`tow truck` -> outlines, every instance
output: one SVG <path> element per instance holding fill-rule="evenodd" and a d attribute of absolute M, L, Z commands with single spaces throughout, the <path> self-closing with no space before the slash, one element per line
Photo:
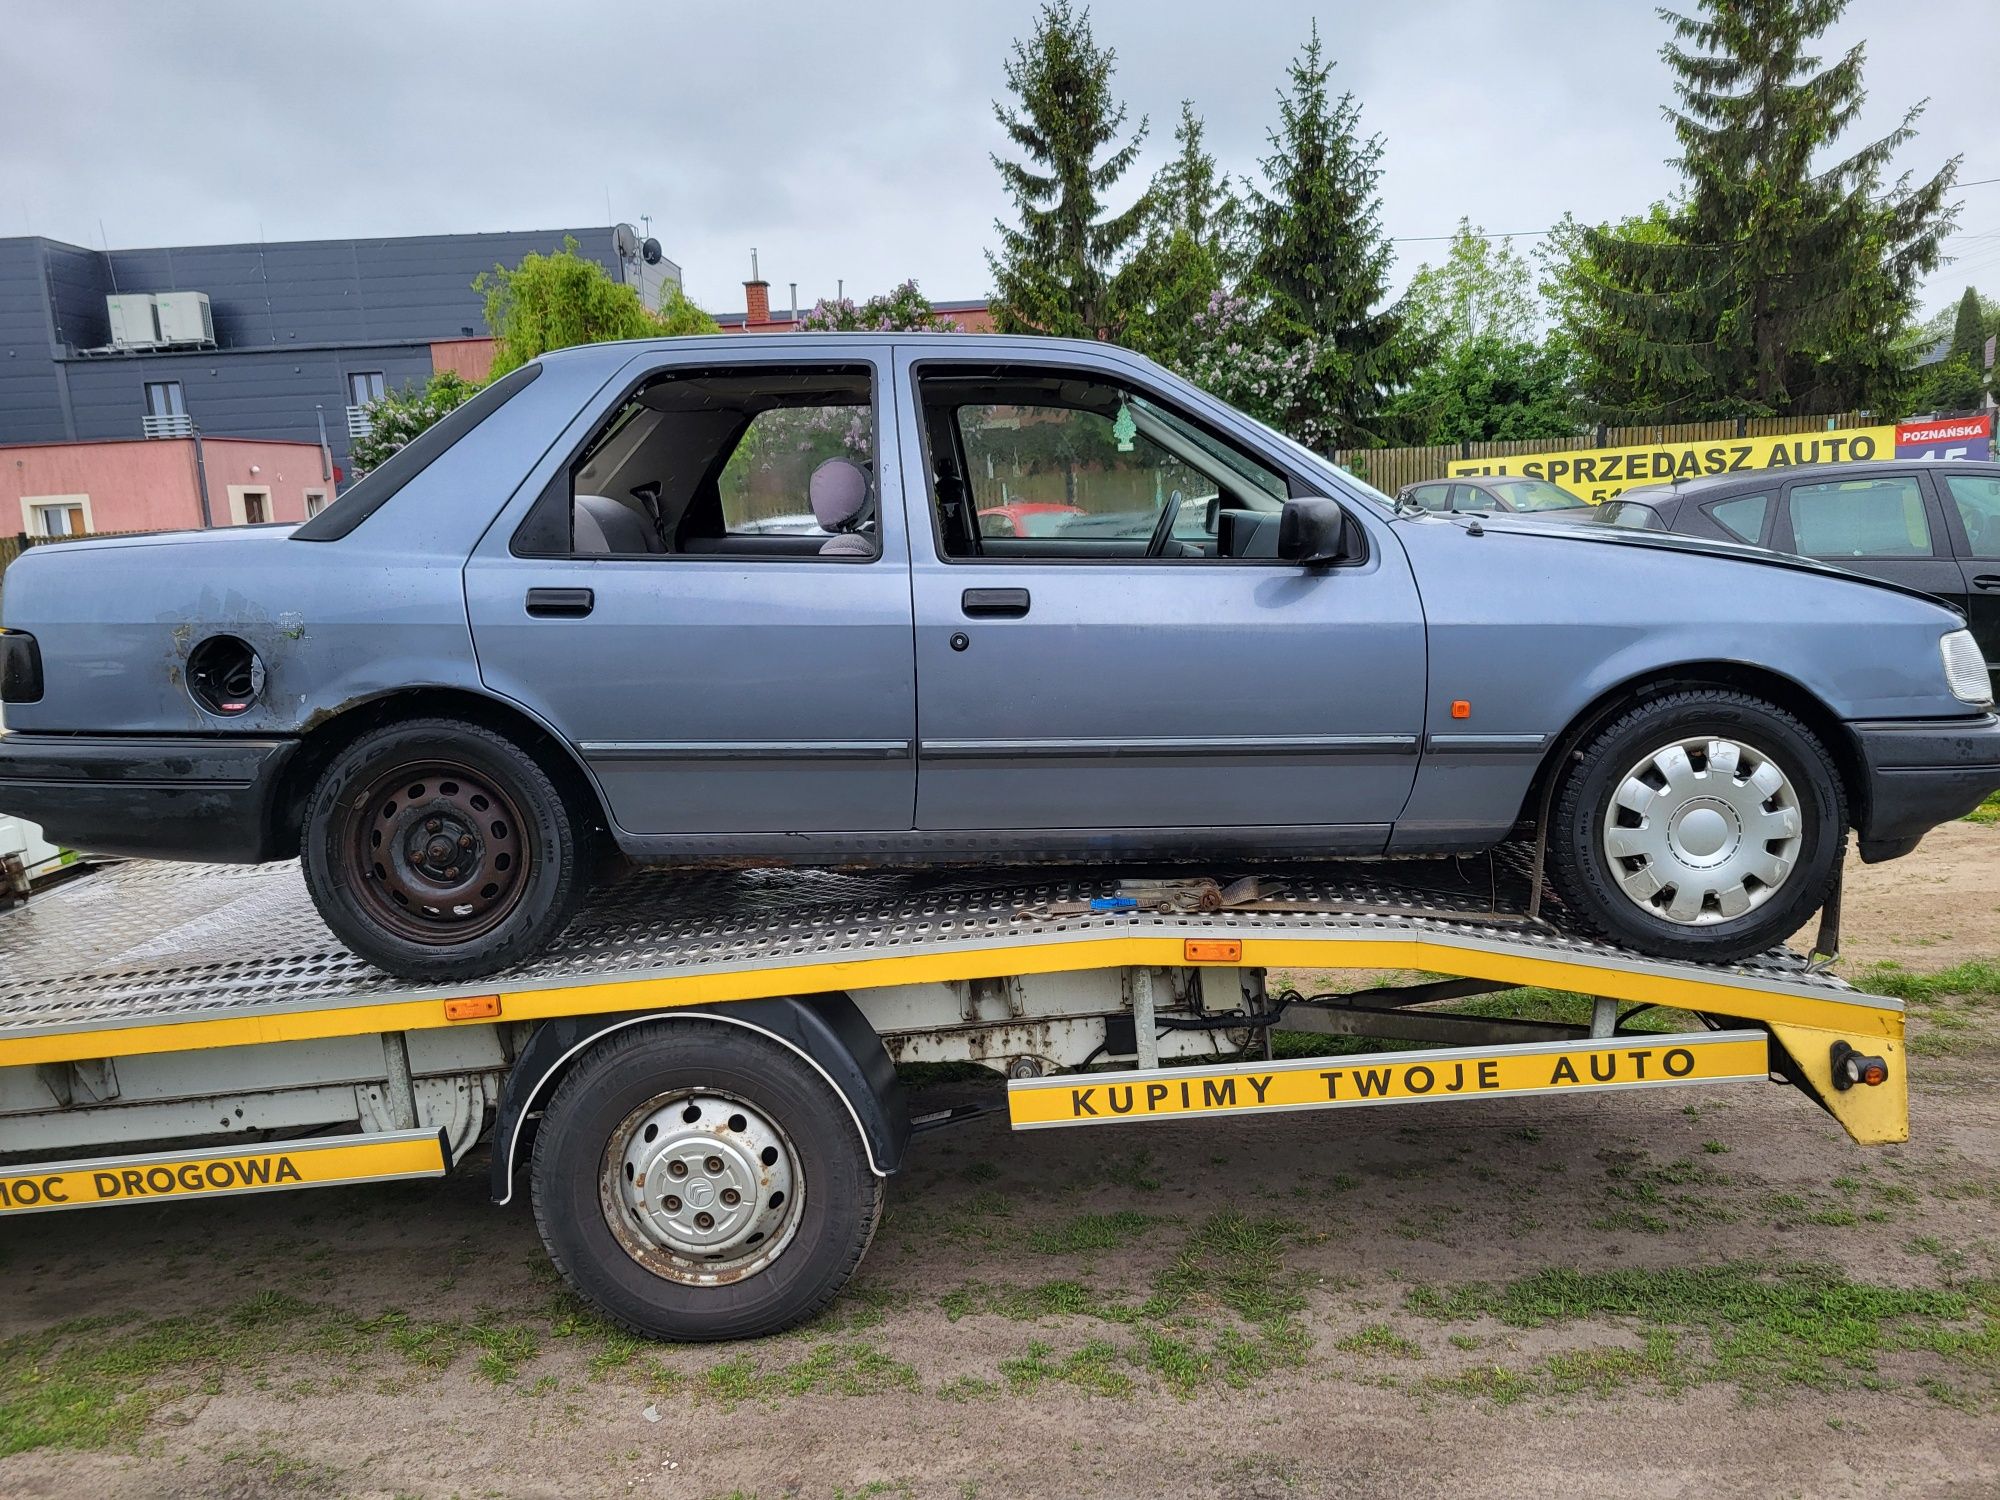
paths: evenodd
<path fill-rule="evenodd" d="M 761 1336 L 811 1317 L 836 1296 L 863 1256 L 914 1132 L 947 1124 L 975 1105 L 913 1119 L 897 1070 L 908 1063 L 973 1062 L 1005 1077 L 1004 1108 L 1016 1130 L 1115 1127 L 1249 1115 L 1452 1104 L 1495 1096 L 1779 1084 L 1801 1091 L 1863 1145 L 1906 1139 L 1908 1116 L 1902 1005 L 1856 989 L 1790 949 L 1729 966 L 1658 961 L 1576 936 L 1544 902 L 1532 848 L 1487 857 L 1343 867 L 1311 864 L 1235 880 L 1115 870 L 876 873 L 759 870 L 633 876 L 597 895 L 548 955 L 496 983 L 413 988 L 344 953 L 313 913 L 296 866 L 107 865 L 0 914 L 0 1216 L 445 1175 L 465 1167 L 486 1140 L 494 1202 L 531 1201 L 547 1250 L 577 1292 L 635 1332 L 680 1340 Z M 1535 986 L 1593 996 L 1588 1025 L 1454 1012 L 1453 1002 Z M 1308 996 L 1272 987 L 1273 969 L 1351 975 L 1352 987 Z M 1278 1056 L 1278 1031 L 1325 1034 L 1328 1056 Z M 1655 1007 L 1694 1016 L 1694 1026 L 1665 1032 L 1633 1024 Z M 1816 947 L 1837 945 L 1837 895 Z"/>

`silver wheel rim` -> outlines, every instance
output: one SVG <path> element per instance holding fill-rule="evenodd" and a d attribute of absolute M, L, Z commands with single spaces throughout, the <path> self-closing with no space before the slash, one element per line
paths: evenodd
<path fill-rule="evenodd" d="M 654 1097 L 628 1115 L 608 1141 L 600 1181 L 600 1201 L 615 1236 L 636 1261 L 664 1278 L 691 1285 L 721 1285 L 753 1275 L 778 1258 L 797 1230 L 805 1199 L 805 1183 L 794 1148 L 782 1129 L 746 1101 L 717 1090 L 686 1090 Z"/>
<path fill-rule="evenodd" d="M 1627 899 L 1646 913 L 1681 926 L 1711 925 L 1740 918 L 1769 900 L 1792 876 L 1801 852 L 1803 820 L 1796 787 L 1770 756 L 1743 740 L 1705 736 L 1674 740 L 1642 756 L 1614 785 L 1603 819 L 1602 846 L 1612 872 Z"/>

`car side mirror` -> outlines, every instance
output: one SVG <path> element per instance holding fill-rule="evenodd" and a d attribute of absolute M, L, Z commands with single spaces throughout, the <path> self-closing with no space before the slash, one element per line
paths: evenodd
<path fill-rule="evenodd" d="M 1279 520 L 1277 552 L 1280 559 L 1306 566 L 1333 562 L 1340 558 L 1345 520 L 1342 510 L 1334 500 L 1320 497 L 1290 498 L 1284 503 Z"/>

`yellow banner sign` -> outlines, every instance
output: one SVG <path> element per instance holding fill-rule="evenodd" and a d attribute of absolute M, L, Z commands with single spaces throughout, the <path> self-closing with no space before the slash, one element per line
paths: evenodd
<path fill-rule="evenodd" d="M 402 1132 L 205 1152 L 151 1154 L 0 1171 L 0 1213 L 19 1212 L 208 1196 L 445 1174 L 450 1164 L 441 1132 Z"/>
<path fill-rule="evenodd" d="M 1585 1090 L 1616 1089 L 1766 1079 L 1770 1069 L 1768 1041 L 1762 1032 L 1743 1031 L 1637 1037 L 1310 1059 L 1274 1064 L 1241 1064 L 1212 1069 L 1197 1067 L 1010 1081 L 1009 1114 L 1015 1129 L 1193 1116 L 1211 1116 Z"/>
<path fill-rule="evenodd" d="M 1581 450 L 1453 461 L 1447 465 L 1451 477 L 1515 475 L 1548 480 L 1593 503 L 1599 503 L 1631 488 L 1719 474 L 1788 468 L 1809 464 L 1898 458 L 1896 426 L 1882 426 L 1767 437 L 1717 440 Z"/>

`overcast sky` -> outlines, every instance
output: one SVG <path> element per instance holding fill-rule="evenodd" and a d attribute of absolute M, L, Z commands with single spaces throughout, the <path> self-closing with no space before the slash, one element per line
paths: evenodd
<path fill-rule="evenodd" d="M 0 141 L 0 231 L 119 246 L 538 228 L 651 218 L 696 300 L 715 311 L 739 309 L 752 245 L 781 306 L 794 279 L 804 302 L 844 284 L 861 295 L 913 275 L 934 299 L 985 295 L 992 218 L 1006 208 L 987 154 L 1005 144 L 991 113 L 1009 40 L 1032 27 L 1030 1 L 770 0 L 700 5 L 531 0 L 290 0 L 181 4 L 6 0 L 0 59 L 9 94 Z M 1096 0 L 1097 37 L 1118 51 L 1117 93 L 1153 124 L 1142 168 L 1165 158 L 1180 98 L 1193 97 L 1226 170 L 1254 171 L 1286 64 L 1317 14 L 1339 89 L 1353 90 L 1386 145 L 1382 201 L 1402 280 L 1465 215 L 1491 232 L 1540 230 L 1570 209 L 1589 221 L 1638 210 L 1672 188 L 1663 24 L 1634 0 L 1345 0 Z M 1962 179 L 2000 178 L 1990 35 L 1972 35 L 1973 7 L 1954 0 L 1855 0 L 1825 51 L 1867 39 L 1869 104 L 1850 142 L 1885 131 L 1919 98 L 1931 103 L 1899 164 L 1923 175 L 1962 152 Z M 1956 256 L 1925 291 L 1927 309 L 1984 280 L 2000 292 L 2000 183 L 1965 188 Z"/>

